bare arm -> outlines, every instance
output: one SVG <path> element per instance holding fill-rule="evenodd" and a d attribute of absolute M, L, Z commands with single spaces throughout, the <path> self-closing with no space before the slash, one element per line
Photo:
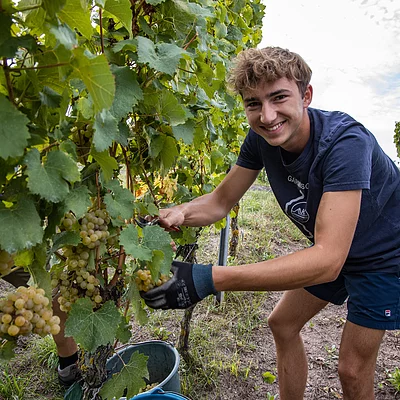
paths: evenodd
<path fill-rule="evenodd" d="M 205 226 L 213 223 L 225 217 L 234 205 L 242 197 L 257 177 L 259 171 L 248 169 L 235 165 L 224 179 L 212 193 L 204 195 L 190 202 L 169 208 L 160 210 L 160 225 L 168 230 L 172 226 Z"/>
<path fill-rule="evenodd" d="M 315 245 L 311 247 L 282 257 L 253 264 L 238 266 L 213 266 L 213 280 L 216 289 L 221 291 L 248 290 L 288 290 L 330 281 L 336 279 L 347 257 L 353 238 L 359 215 L 361 200 L 361 190 L 356 191 L 330 192 L 323 194 L 317 214 L 315 232 Z"/>

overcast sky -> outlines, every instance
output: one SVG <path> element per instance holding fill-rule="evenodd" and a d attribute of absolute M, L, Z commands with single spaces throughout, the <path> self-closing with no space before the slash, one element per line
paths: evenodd
<path fill-rule="evenodd" d="M 310 66 L 313 71 L 311 83 L 314 89 L 312 107 L 328 110 L 339 110 L 349 114 L 363 124 L 374 134 L 386 153 L 398 162 L 396 150 L 393 140 L 395 121 L 400 121 L 400 0 L 338 0 L 330 1 L 300 0 L 263 0 L 266 6 L 262 42 L 259 47 L 272 45 L 283 47 L 300 54 Z"/>

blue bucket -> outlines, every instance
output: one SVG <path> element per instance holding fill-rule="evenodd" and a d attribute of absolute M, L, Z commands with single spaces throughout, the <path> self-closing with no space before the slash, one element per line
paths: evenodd
<path fill-rule="evenodd" d="M 142 394 L 133 397 L 136 398 L 140 396 L 140 399 L 149 394 L 153 394 L 157 397 L 145 397 L 145 399 L 158 399 L 159 393 L 163 393 L 161 398 L 166 400 L 173 399 L 188 399 L 182 396 L 178 397 L 180 392 L 180 380 L 178 370 L 180 359 L 178 351 L 170 344 L 166 342 L 157 340 L 152 340 L 127 346 L 118 352 L 107 361 L 107 373 L 109 377 L 121 370 L 123 365 L 121 359 L 127 364 L 132 354 L 136 351 L 148 356 L 147 366 L 149 374 L 149 383 L 159 383 L 154 388 Z M 64 396 L 64 400 L 73 400 L 82 399 L 82 388 L 76 381 L 67 391 Z M 118 400 L 126 400 L 126 397 L 122 397 Z M 168 393 L 162 391 L 168 391 Z"/>
<path fill-rule="evenodd" d="M 184 399 L 186 400 L 190 400 L 190 399 L 178 393 L 172 392 L 164 392 L 163 390 L 155 388 L 149 392 L 137 395 L 130 399 L 131 400 L 180 400 Z"/>
<path fill-rule="evenodd" d="M 121 358 L 127 364 L 132 354 L 136 351 L 148 356 L 147 366 L 149 374 L 149 383 L 159 383 L 151 390 L 160 389 L 176 393 L 180 393 L 180 379 L 178 371 L 180 359 L 179 353 L 174 346 L 166 342 L 158 340 L 151 340 L 130 345 L 119 351 L 107 361 L 107 372 L 109 377 L 121 370 L 122 366 Z"/>

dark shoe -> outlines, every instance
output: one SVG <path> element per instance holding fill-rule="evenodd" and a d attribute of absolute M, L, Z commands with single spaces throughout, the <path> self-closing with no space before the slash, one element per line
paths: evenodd
<path fill-rule="evenodd" d="M 66 388 L 70 387 L 74 382 L 78 381 L 81 377 L 81 375 L 77 365 L 75 363 L 61 370 L 59 366 L 58 365 L 57 371 L 60 384 Z"/>

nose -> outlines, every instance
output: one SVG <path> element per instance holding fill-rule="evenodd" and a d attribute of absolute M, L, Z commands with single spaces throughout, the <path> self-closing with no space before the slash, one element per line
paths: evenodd
<path fill-rule="evenodd" d="M 276 120 L 277 114 L 277 113 L 272 105 L 265 101 L 262 105 L 260 113 L 260 120 L 262 123 L 267 125 L 272 123 Z"/>

